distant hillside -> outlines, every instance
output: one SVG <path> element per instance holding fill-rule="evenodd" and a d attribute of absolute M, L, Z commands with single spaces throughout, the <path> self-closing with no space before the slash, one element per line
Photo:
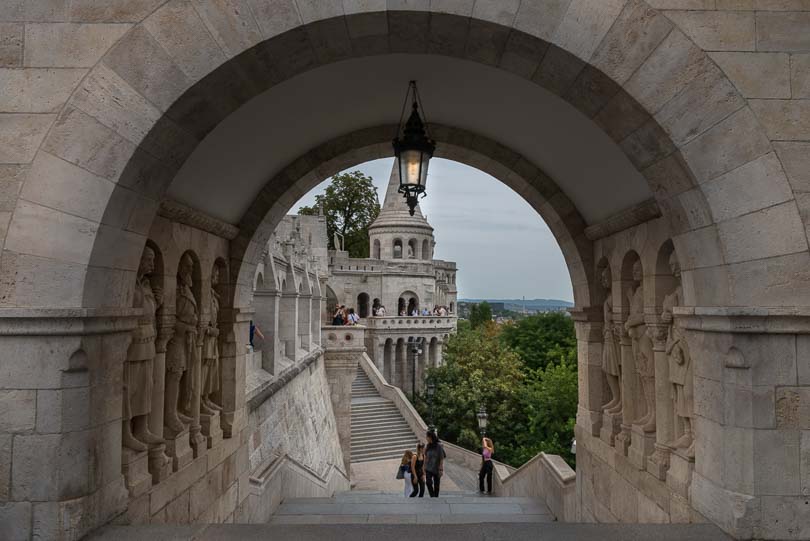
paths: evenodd
<path fill-rule="evenodd" d="M 573 303 L 566 301 L 554 299 L 470 299 L 459 299 L 459 302 L 468 303 L 479 303 L 485 301 L 489 303 L 503 303 L 504 305 L 524 307 L 528 310 L 538 310 L 540 311 L 551 308 L 563 308 L 574 307 Z"/>

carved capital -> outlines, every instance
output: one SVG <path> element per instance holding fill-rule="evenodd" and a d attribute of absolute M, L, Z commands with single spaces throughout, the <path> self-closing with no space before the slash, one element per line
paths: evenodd
<path fill-rule="evenodd" d="M 669 334 L 670 325 L 657 321 L 655 322 L 648 322 L 646 325 L 648 335 L 653 342 L 654 351 L 664 351 L 666 347 L 667 338 Z"/>

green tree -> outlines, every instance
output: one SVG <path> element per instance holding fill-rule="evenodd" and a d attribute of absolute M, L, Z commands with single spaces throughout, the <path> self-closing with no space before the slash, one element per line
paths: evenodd
<path fill-rule="evenodd" d="M 556 312 L 534 315 L 525 318 L 513 324 L 505 326 L 501 334 L 501 338 L 507 346 L 516 351 L 529 369 L 534 370 L 544 369 L 551 363 L 558 363 L 562 360 L 575 364 L 577 347 L 573 321 L 567 314 Z"/>
<path fill-rule="evenodd" d="M 471 307 L 470 318 L 471 326 L 475 329 L 480 327 L 488 323 L 492 320 L 492 312 L 491 307 L 488 302 L 484 301 L 479 304 L 475 304 Z"/>
<path fill-rule="evenodd" d="M 361 258 L 369 258 L 369 239 L 368 228 L 381 211 L 376 187 L 372 184 L 372 179 L 359 171 L 352 172 L 335 175 L 323 194 L 317 195 L 315 205 L 307 207 L 301 207 L 298 212 L 301 215 L 319 215 L 321 205 L 326 218 L 329 247 L 334 250 L 334 234 L 338 231 L 344 238 L 344 249 L 349 252 L 350 257 Z"/>
<path fill-rule="evenodd" d="M 578 382 L 576 362 L 572 363 L 566 360 L 557 363 L 551 363 L 545 368 L 533 373 L 521 390 L 520 409 L 527 417 L 527 430 L 517 435 L 515 461 L 522 464 L 540 452 L 562 455 L 573 467 L 576 457 L 570 453 L 576 419 L 578 396 Z"/>
<path fill-rule="evenodd" d="M 498 329 L 494 325 L 459 333 L 452 336 L 444 353 L 444 365 L 429 369 L 427 377 L 436 384 L 436 392 L 434 400 L 435 423 L 442 438 L 471 449 L 479 448 L 477 413 L 480 407 L 484 405 L 492 420 L 487 433 L 498 443 L 498 456 L 500 460 L 510 462 L 515 451 L 510 443 L 513 439 L 513 434 L 526 429 L 526 419 L 520 415 L 519 407 L 524 375 L 524 367 L 517 355 L 503 346 L 496 336 Z M 427 419 L 430 410 L 423 394 L 417 404 L 418 411 Z"/>

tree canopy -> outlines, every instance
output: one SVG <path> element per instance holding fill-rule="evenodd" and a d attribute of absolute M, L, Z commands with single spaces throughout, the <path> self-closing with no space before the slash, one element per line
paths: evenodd
<path fill-rule="evenodd" d="M 330 249 L 337 249 L 334 245 L 334 235 L 337 231 L 343 236 L 344 248 L 354 258 L 369 258 L 369 239 L 368 228 L 377 217 L 380 211 L 377 189 L 373 184 L 371 178 L 358 171 L 334 175 L 324 192 L 316 196 L 315 205 L 301 207 L 298 212 L 301 215 L 319 215 L 321 205 L 326 219 L 328 239 Z"/>
<path fill-rule="evenodd" d="M 480 303 L 471 305 L 470 316 L 469 318 L 472 328 L 478 328 L 485 324 L 488 324 L 492 319 L 492 312 L 491 307 L 488 302 L 484 301 Z"/>
<path fill-rule="evenodd" d="M 480 450 L 476 413 L 482 404 L 487 410 L 490 420 L 487 432 L 495 443 L 497 459 L 513 466 L 520 466 L 541 451 L 561 455 L 573 466 L 576 458 L 569 452 L 574 433 L 578 395 L 577 384 L 576 343 L 572 321 L 563 314 L 543 314 L 529 317 L 516 324 L 499 326 L 490 321 L 481 321 L 477 327 L 460 325 L 458 333 L 450 338 L 444 354 L 444 365 L 428 370 L 427 376 L 436 386 L 433 423 L 438 427 L 441 437 L 471 450 Z M 417 401 L 417 407 L 426 420 L 431 414 L 426 396 L 422 395 Z"/>

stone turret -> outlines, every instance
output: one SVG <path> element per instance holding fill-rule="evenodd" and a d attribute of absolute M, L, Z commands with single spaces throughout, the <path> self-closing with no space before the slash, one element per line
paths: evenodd
<path fill-rule="evenodd" d="M 380 213 L 376 220 L 369 226 L 370 248 L 371 257 L 375 259 L 392 260 L 432 260 L 434 244 L 433 229 L 422 214 L 419 206 L 416 207 L 414 215 L 410 215 L 405 199 L 398 191 L 399 185 L 399 172 L 395 162 L 392 169 L 386 191 L 384 202 Z"/>

